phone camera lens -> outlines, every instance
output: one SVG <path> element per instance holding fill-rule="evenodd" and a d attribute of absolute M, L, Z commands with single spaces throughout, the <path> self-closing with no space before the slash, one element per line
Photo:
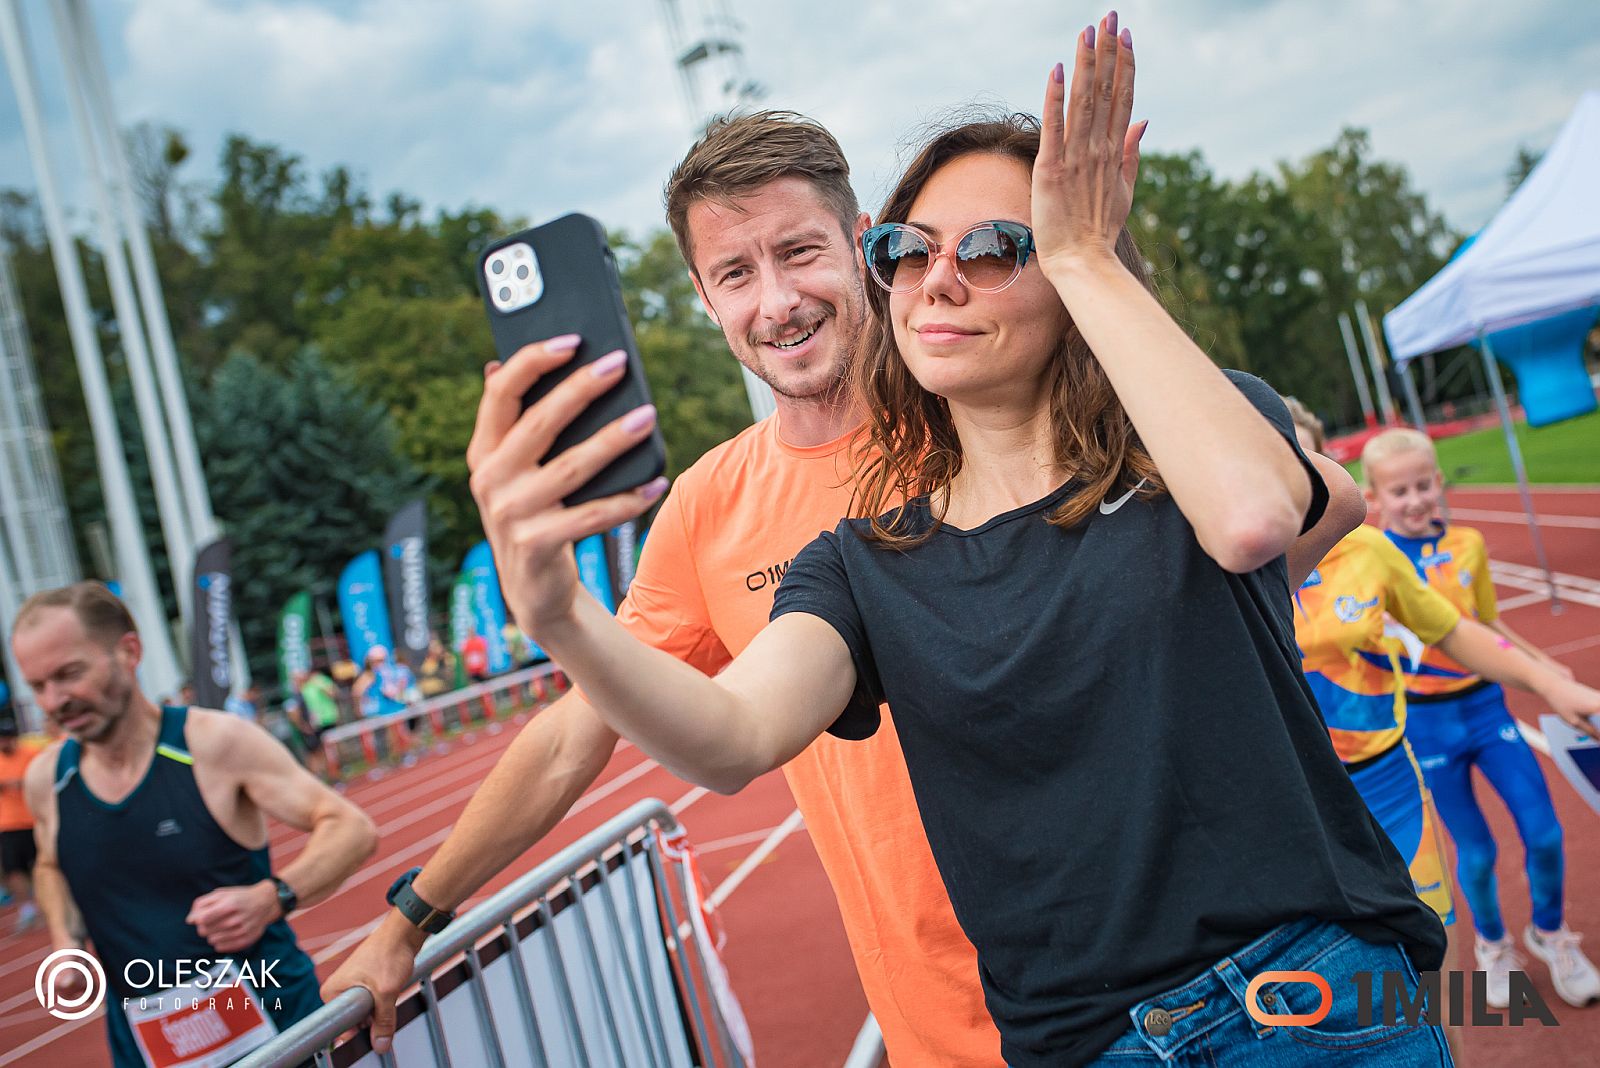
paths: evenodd
<path fill-rule="evenodd" d="M 510 303 L 512 296 L 512 290 L 508 287 L 501 287 L 498 292 L 499 299 L 503 303 Z"/>
<path fill-rule="evenodd" d="M 525 263 L 517 266 L 515 271 L 516 277 L 520 280 L 526 280 L 529 276 L 529 268 Z"/>

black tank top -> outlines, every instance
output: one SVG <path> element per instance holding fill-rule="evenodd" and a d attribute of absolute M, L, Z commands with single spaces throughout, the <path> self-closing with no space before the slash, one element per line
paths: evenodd
<path fill-rule="evenodd" d="M 178 961 L 219 961 L 226 955 L 258 977 L 269 964 L 274 985 L 259 985 L 262 1002 L 280 1030 L 312 1012 L 321 1004 L 313 962 L 298 946 L 288 925 L 282 918 L 268 926 L 259 942 L 243 952 L 218 954 L 186 919 L 195 899 L 217 888 L 257 883 L 271 874 L 268 849 L 248 850 L 229 836 L 209 813 L 195 780 L 185 737 L 186 708 L 164 707 L 156 751 L 145 777 L 123 801 L 112 805 L 92 795 L 79 775 L 80 745 L 69 739 L 59 752 L 54 779 L 58 810 L 57 859 L 106 974 L 108 993 L 105 1007 L 116 1068 L 133 1068 L 143 1064 L 122 1008 L 122 999 L 155 996 L 160 989 L 133 986 L 127 981 L 145 982 L 149 970 L 138 965 L 126 976 L 129 961 L 167 962 L 166 975 L 175 975 Z"/>

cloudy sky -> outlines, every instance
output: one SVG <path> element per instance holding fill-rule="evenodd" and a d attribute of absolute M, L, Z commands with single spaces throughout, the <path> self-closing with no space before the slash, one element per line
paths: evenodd
<path fill-rule="evenodd" d="M 401 189 L 433 208 L 481 204 L 538 221 L 575 209 L 635 230 L 660 224 L 660 182 L 690 141 L 690 113 L 673 64 L 664 0 L 321 0 L 92 0 L 123 125 L 150 120 L 181 128 L 196 152 L 189 179 L 211 178 L 223 136 L 234 131 L 287 147 L 315 169 L 346 162 L 379 194 Z M 1600 89 L 1600 4 L 1590 0 L 1527 0 L 1519 6 L 1486 0 L 1346 0 L 1130 0 L 1119 9 L 1134 34 L 1139 65 L 1136 116 L 1152 120 L 1145 145 L 1158 151 L 1200 150 L 1223 175 L 1240 176 L 1319 149 L 1346 124 L 1370 128 L 1377 154 L 1401 162 L 1454 227 L 1471 231 L 1486 221 L 1505 195 L 1505 174 L 1519 144 L 1543 150 L 1585 89 Z M 870 208 L 880 199 L 915 127 L 974 100 L 1036 112 L 1046 72 L 1102 8 L 1059 0 L 809 0 L 805 3 L 716 0 L 741 22 L 748 74 L 765 88 L 764 104 L 807 112 L 835 130 L 853 163 L 858 191 Z M 58 167 L 67 174 L 78 167 L 44 3 L 26 2 Z M 9 85 L 0 94 L 0 186 L 34 186 Z M 712 4 L 676 0 L 688 15 Z"/>

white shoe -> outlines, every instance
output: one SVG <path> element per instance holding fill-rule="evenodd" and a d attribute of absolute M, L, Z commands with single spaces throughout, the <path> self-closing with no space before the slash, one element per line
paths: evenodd
<path fill-rule="evenodd" d="M 1509 975 L 1521 963 L 1513 940 L 1507 932 L 1499 941 L 1490 941 L 1475 933 L 1475 956 L 1478 970 L 1486 972 L 1486 1002 L 1491 1008 L 1506 1009 L 1510 1006 Z"/>
<path fill-rule="evenodd" d="M 1542 960 L 1549 966 L 1554 987 L 1561 998 L 1575 1007 L 1584 1007 L 1600 998 L 1600 972 L 1577 946 L 1582 936 L 1570 930 L 1564 925 L 1557 932 L 1541 932 L 1530 925 L 1525 931 L 1524 940 L 1530 952 Z"/>
<path fill-rule="evenodd" d="M 23 902 L 20 907 L 15 932 L 20 933 L 27 931 L 36 925 L 40 918 L 37 906 L 33 901 Z"/>

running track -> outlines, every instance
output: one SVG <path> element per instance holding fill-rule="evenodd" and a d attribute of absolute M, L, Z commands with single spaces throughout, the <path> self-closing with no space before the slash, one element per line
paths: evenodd
<path fill-rule="evenodd" d="M 671 776 L 630 746 L 624 746 L 568 819 L 515 867 L 519 872 L 642 797 L 661 797 L 680 814 L 699 850 L 706 876 L 716 889 L 728 935 L 726 962 L 753 1029 L 762 1068 L 825 1068 L 842 1063 L 866 1012 L 825 877 L 780 775 L 767 775 L 733 799 L 706 793 Z M 1536 560 L 1514 490 L 1454 491 L 1451 496 L 1457 520 L 1483 529 L 1497 565 L 1497 589 L 1511 625 L 1573 667 L 1581 680 L 1600 687 L 1600 487 L 1537 491 L 1547 550 L 1567 602 L 1562 614 L 1551 615 L 1531 568 Z M 398 873 L 427 859 L 516 729 L 511 725 L 376 781 L 353 783 L 348 792 L 381 826 L 381 852 L 332 898 L 297 915 L 294 927 L 325 977 L 379 916 L 382 892 Z M 46 1015 L 32 996 L 33 973 L 48 948 L 42 933 L 0 936 L 0 1068 L 10 1065 L 95 1066 L 108 1064 L 100 1019 L 61 1023 Z M 1541 964 L 1528 968 L 1562 1026 L 1467 1029 L 1468 1068 L 1523 1064 L 1552 1068 L 1592 1067 L 1600 1034 L 1600 1006 L 1574 1011 L 1556 998 Z M 1569 921 L 1576 930 L 1595 932 L 1589 949 L 1600 957 L 1600 821 L 1545 764 L 1567 833 Z M 1499 868 L 1507 927 L 1519 931 L 1529 918 L 1520 847 L 1506 812 L 1491 797 L 1485 805 L 1502 846 Z M 301 849 L 305 836 L 277 826 L 270 837 L 279 864 Z M 1541 712 L 1533 699 L 1514 693 L 1511 708 L 1526 725 Z M 485 889 L 488 893 L 510 879 L 506 874 Z"/>

